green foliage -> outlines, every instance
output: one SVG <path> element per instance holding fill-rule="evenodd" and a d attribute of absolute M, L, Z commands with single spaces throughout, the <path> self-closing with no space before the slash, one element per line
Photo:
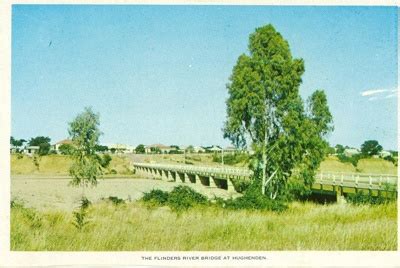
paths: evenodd
<path fill-rule="evenodd" d="M 217 205 L 227 209 L 239 210 L 243 209 L 250 210 L 265 210 L 281 212 L 287 209 L 287 205 L 283 201 L 279 200 L 273 200 L 264 195 L 260 195 L 258 189 L 254 190 L 249 190 L 245 192 L 243 196 L 234 199 L 232 198 L 225 200 L 220 198 L 216 198 Z"/>
<path fill-rule="evenodd" d="M 396 159 L 391 155 L 387 155 L 389 156 L 385 156 L 383 159 L 393 163 L 393 164 L 397 166 L 397 159 Z"/>
<path fill-rule="evenodd" d="M 247 154 L 243 153 L 234 153 L 232 154 L 224 154 L 224 164 L 230 165 L 234 165 L 240 163 L 245 163 L 249 161 L 249 157 Z M 222 161 L 222 156 L 220 153 L 216 154 L 213 154 L 213 159 L 212 157 L 213 162 L 221 163 Z"/>
<path fill-rule="evenodd" d="M 187 152 L 192 153 L 194 152 L 194 147 L 191 145 L 189 145 L 186 149 Z"/>
<path fill-rule="evenodd" d="M 369 204 L 374 205 L 386 204 L 394 200 L 394 198 L 387 197 L 381 196 L 383 195 L 378 196 L 374 196 L 362 193 L 363 192 L 357 192 L 359 193 L 351 194 L 347 195 L 346 198 L 347 202 L 357 205 Z"/>
<path fill-rule="evenodd" d="M 207 197 L 199 193 L 198 193 L 191 188 L 187 186 L 177 186 L 169 193 L 168 198 L 168 206 L 172 209 L 176 211 L 186 210 L 196 205 L 202 204 L 206 204 L 208 200 L 207 201 Z"/>
<path fill-rule="evenodd" d="M 46 155 L 49 153 L 51 145 L 50 144 L 51 139 L 48 137 L 40 136 L 38 136 L 34 138 L 31 138 L 29 142 L 28 141 L 29 146 L 39 146 L 38 154 L 41 156 Z"/>
<path fill-rule="evenodd" d="M 40 156 L 34 155 L 32 160 L 37 170 L 39 170 L 40 164 Z"/>
<path fill-rule="evenodd" d="M 86 210 L 91 204 L 91 201 L 86 198 L 87 197 L 82 197 L 80 201 L 80 209 Z"/>
<path fill-rule="evenodd" d="M 364 155 L 370 156 L 377 155 L 383 150 L 383 147 L 375 140 L 366 140 L 361 146 L 361 153 Z"/>
<path fill-rule="evenodd" d="M 74 161 L 70 169 L 70 174 L 72 178 L 71 184 L 76 185 L 80 185 L 84 186 L 88 184 L 97 185 L 97 178 L 102 175 L 101 166 L 98 156 L 96 154 L 96 145 L 98 145 L 98 141 L 101 134 L 99 127 L 99 115 L 94 113 L 91 108 L 85 108 L 84 112 L 78 115 L 69 125 L 68 131 L 75 148 L 73 156 Z"/>
<path fill-rule="evenodd" d="M 146 202 L 150 202 L 159 205 L 164 205 L 167 203 L 168 199 L 168 192 L 156 189 L 154 189 L 149 192 L 144 193 L 142 200 Z"/>
<path fill-rule="evenodd" d="M 263 182 L 258 184 L 260 192 L 266 193 L 272 200 L 285 193 L 287 181 L 294 169 L 300 170 L 307 186 L 312 183 L 315 172 L 325 155 L 328 144 L 323 137 L 333 130 L 332 116 L 329 110 L 326 96 L 323 90 L 317 90 L 308 98 L 306 110 L 299 92 L 299 87 L 302 81 L 301 77 L 304 72 L 304 63 L 302 59 L 293 59 L 287 41 L 276 31 L 271 24 L 257 29 L 250 37 L 249 44 L 249 55 L 242 54 L 234 67 L 227 87 L 229 95 L 227 102 L 227 118 L 224 128 L 224 138 L 229 138 L 236 147 L 245 147 L 249 141 L 255 153 L 251 165 L 255 175 L 254 179 Z"/>
<path fill-rule="evenodd" d="M 103 153 L 108 151 L 108 146 L 102 145 L 97 144 L 96 146 L 95 144 L 95 150 L 96 152 L 100 152 Z"/>
<path fill-rule="evenodd" d="M 66 155 L 72 155 L 74 150 L 74 147 L 70 144 L 63 144 L 59 146 L 59 150 L 61 154 Z"/>
<path fill-rule="evenodd" d="M 151 147 L 150 150 L 152 153 L 157 153 L 157 154 L 161 153 L 161 149 L 157 147 Z"/>
<path fill-rule="evenodd" d="M 75 211 L 73 212 L 74 220 L 72 223 L 77 229 L 81 231 L 89 222 L 89 221 L 87 218 L 87 211 L 83 209 L 79 209 L 81 210 Z"/>
<path fill-rule="evenodd" d="M 343 154 L 346 148 L 342 145 L 338 144 L 335 146 L 336 152 L 338 154 Z"/>
<path fill-rule="evenodd" d="M 312 193 L 312 191 L 309 186 L 306 186 L 303 181 L 294 179 L 290 180 L 287 185 L 287 195 L 286 197 L 288 201 L 298 200 L 299 201 L 304 201 L 308 199 Z"/>
<path fill-rule="evenodd" d="M 170 192 L 163 191 L 159 190 L 153 190 L 147 193 L 144 193 L 142 200 L 151 204 L 156 205 L 168 205 L 171 209 L 175 211 L 179 211 L 186 210 L 196 205 L 205 204 L 208 202 L 207 197 L 195 191 L 191 188 L 187 186 L 177 186 Z"/>
<path fill-rule="evenodd" d="M 145 146 L 143 144 L 139 144 L 135 149 L 135 152 L 139 154 L 140 153 L 145 153 Z"/>
<path fill-rule="evenodd" d="M 251 181 L 250 180 L 246 180 L 239 178 L 232 178 L 231 181 L 234 187 L 235 191 L 242 193 L 246 191 L 249 187 L 251 183 Z"/>
<path fill-rule="evenodd" d="M 343 154 L 338 154 L 337 156 L 340 162 L 345 163 L 350 163 L 355 167 L 357 167 L 358 161 L 363 158 L 363 155 L 361 154 L 355 154 L 351 156 L 347 156 Z"/>
<path fill-rule="evenodd" d="M 126 202 L 122 199 L 114 196 L 109 196 L 108 199 L 110 201 L 115 205 L 117 206 L 118 205 L 123 204 Z"/>
<path fill-rule="evenodd" d="M 326 154 L 328 155 L 332 155 L 336 153 L 336 151 L 334 147 L 330 147 L 330 145 L 327 149 Z"/>
<path fill-rule="evenodd" d="M 112 160 L 112 158 L 109 154 L 105 154 L 102 156 L 98 155 L 98 160 L 102 168 L 106 168 L 109 167 L 110 164 Z"/>
<path fill-rule="evenodd" d="M 12 135 L 10 138 L 10 145 L 14 146 L 15 147 L 19 147 L 23 146 L 23 144 L 27 141 L 24 139 L 15 139 Z M 19 152 L 19 149 L 16 151 Z"/>

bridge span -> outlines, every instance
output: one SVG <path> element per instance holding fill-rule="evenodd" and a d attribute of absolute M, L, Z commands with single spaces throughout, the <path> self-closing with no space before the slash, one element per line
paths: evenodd
<path fill-rule="evenodd" d="M 209 187 L 215 187 L 225 189 L 231 192 L 236 191 L 232 181 L 236 179 L 243 180 L 249 180 L 252 175 L 252 171 L 248 169 L 224 166 L 219 167 L 170 164 L 148 163 L 132 163 L 137 173 L 150 178 L 180 183 L 191 183 L 200 184 Z M 312 187 L 313 192 L 331 195 L 336 195 L 338 200 L 346 193 L 356 193 L 360 191 L 366 192 L 372 195 L 389 194 L 396 194 L 398 177 L 393 175 L 383 174 L 340 173 L 331 172 L 329 173 L 321 172 L 317 174 L 314 184 Z"/>

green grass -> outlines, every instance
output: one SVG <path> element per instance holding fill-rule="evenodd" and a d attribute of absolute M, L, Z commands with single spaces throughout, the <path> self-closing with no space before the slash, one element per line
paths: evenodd
<path fill-rule="evenodd" d="M 178 214 L 166 207 L 150 208 L 138 202 L 114 205 L 110 202 L 102 202 L 88 208 L 89 223 L 80 231 L 73 224 L 73 214 L 59 211 L 37 211 L 16 206 L 11 209 L 11 250 L 18 251 L 124 251 L 184 251 L 271 250 L 397 250 L 397 208 L 395 203 L 372 206 L 363 205 L 359 206 L 334 204 L 330 205 L 320 205 L 309 203 L 292 203 L 287 211 L 280 213 L 265 211 L 251 211 L 245 210 L 233 211 L 215 207 L 196 207 Z"/>

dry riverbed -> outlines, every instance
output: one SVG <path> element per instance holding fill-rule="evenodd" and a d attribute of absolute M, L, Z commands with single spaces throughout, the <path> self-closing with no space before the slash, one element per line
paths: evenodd
<path fill-rule="evenodd" d="M 11 177 L 11 198 L 23 201 L 25 206 L 35 208 L 41 210 L 52 208 L 62 209 L 70 211 L 79 206 L 79 201 L 82 195 L 82 188 L 69 186 L 70 179 L 66 177 L 15 176 Z M 168 191 L 172 190 L 176 186 L 181 184 L 172 182 L 168 182 L 157 180 L 136 178 L 120 177 L 113 177 L 99 180 L 99 184 L 95 187 L 90 187 L 85 189 L 85 194 L 90 201 L 95 202 L 110 196 L 115 196 L 127 200 L 137 200 L 141 198 L 144 192 L 148 192 L 154 189 L 158 189 Z M 211 188 L 199 185 L 189 184 L 195 190 L 211 198 L 215 196 L 226 198 L 238 196 L 237 193 L 232 194 L 223 189 Z"/>

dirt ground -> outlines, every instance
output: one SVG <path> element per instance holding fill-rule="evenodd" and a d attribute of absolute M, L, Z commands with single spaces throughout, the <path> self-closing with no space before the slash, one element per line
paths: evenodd
<path fill-rule="evenodd" d="M 69 185 L 70 179 L 66 177 L 11 176 L 11 199 L 21 200 L 25 206 L 43 210 L 51 208 L 66 210 L 71 211 L 79 206 L 79 201 L 82 195 L 82 188 L 73 187 Z M 144 192 L 147 192 L 153 189 L 157 189 L 169 191 L 179 184 L 174 182 L 167 182 L 159 180 L 116 177 L 112 178 L 101 179 L 96 187 L 90 187 L 85 189 L 85 194 L 90 201 L 95 202 L 110 196 L 115 196 L 127 200 L 137 200 L 141 198 Z M 238 196 L 240 194 L 234 193 L 228 193 L 226 190 L 206 187 L 206 186 L 190 184 L 195 190 L 210 197 L 216 196 L 226 198 Z"/>

